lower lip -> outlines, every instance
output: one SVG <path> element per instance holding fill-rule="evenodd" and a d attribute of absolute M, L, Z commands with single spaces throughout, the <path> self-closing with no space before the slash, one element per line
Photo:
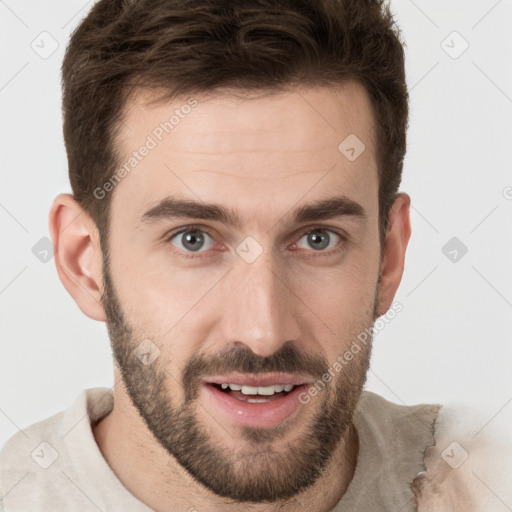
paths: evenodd
<path fill-rule="evenodd" d="M 206 392 L 207 403 L 211 403 L 226 417 L 233 422 L 241 426 L 261 428 L 267 428 L 275 426 L 281 423 L 294 415 L 302 405 L 298 398 L 300 394 L 306 387 L 304 384 L 296 387 L 290 392 L 284 396 L 271 401 L 259 403 L 253 403 L 242 401 L 227 394 L 212 385 L 205 384 L 201 387 Z"/>

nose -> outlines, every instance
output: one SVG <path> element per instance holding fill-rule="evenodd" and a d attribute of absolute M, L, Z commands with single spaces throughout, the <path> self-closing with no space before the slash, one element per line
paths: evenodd
<path fill-rule="evenodd" d="M 256 354 L 266 357 L 279 350 L 287 341 L 299 339 L 300 330 L 298 325 L 300 301 L 295 297 L 286 277 L 286 271 L 283 265 L 277 264 L 270 249 L 261 254 L 256 260 L 249 263 L 241 258 L 234 263 L 234 267 L 223 282 L 222 299 L 224 303 L 222 320 L 224 340 L 237 345 L 244 344 Z"/>

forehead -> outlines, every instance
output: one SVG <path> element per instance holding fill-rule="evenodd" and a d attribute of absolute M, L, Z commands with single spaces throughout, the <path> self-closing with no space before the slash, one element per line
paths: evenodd
<path fill-rule="evenodd" d="M 249 214 L 270 215 L 269 206 L 288 208 L 307 195 L 312 199 L 338 193 L 362 202 L 373 200 L 377 187 L 377 167 L 375 159 L 375 140 L 374 119 L 367 91 L 357 82 L 349 82 L 341 87 L 297 87 L 289 91 L 249 93 L 238 91 L 225 91 L 158 102 L 155 93 L 141 91 L 127 103 L 118 142 L 118 168 L 126 170 L 114 189 L 113 210 L 130 207 L 130 211 L 141 213 L 148 207 L 169 195 L 219 203 L 224 202 Z"/>

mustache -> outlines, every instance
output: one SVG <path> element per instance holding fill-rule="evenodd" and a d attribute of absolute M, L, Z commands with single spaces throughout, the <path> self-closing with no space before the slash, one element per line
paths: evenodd
<path fill-rule="evenodd" d="M 189 402 L 197 397 L 201 382 L 208 376 L 219 374 L 225 374 L 234 372 L 255 374 L 271 372 L 294 373 L 311 376 L 315 379 L 319 378 L 329 370 L 328 361 L 322 356 L 309 354 L 300 349 L 291 342 L 287 342 L 276 352 L 269 356 L 261 356 L 254 353 L 248 346 L 231 346 L 227 347 L 215 355 L 196 354 L 188 360 L 181 374 L 181 379 L 185 395 L 185 401 Z"/>

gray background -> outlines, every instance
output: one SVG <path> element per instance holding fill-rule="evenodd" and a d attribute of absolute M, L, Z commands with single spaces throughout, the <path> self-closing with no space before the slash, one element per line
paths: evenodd
<path fill-rule="evenodd" d="M 512 413 L 512 344 L 510 322 L 512 315 L 512 148 L 510 123 L 512 119 L 512 0 L 395 0 L 390 2 L 407 44 L 407 71 L 411 100 L 409 140 L 402 189 L 412 196 L 412 231 L 404 277 L 396 298 L 403 304 L 403 311 L 376 336 L 367 388 L 397 403 L 464 402 L 485 410 L 489 421 Z M 84 316 L 60 283 L 51 256 L 44 262 L 44 237 L 49 237 L 48 214 L 52 199 L 60 192 L 69 192 L 60 110 L 60 65 L 69 35 L 93 2 L 0 0 L 0 107 L 1 111 L 0 260 L 0 445 L 19 429 L 70 406 L 82 388 L 113 385 L 110 347 L 105 326 Z"/>

